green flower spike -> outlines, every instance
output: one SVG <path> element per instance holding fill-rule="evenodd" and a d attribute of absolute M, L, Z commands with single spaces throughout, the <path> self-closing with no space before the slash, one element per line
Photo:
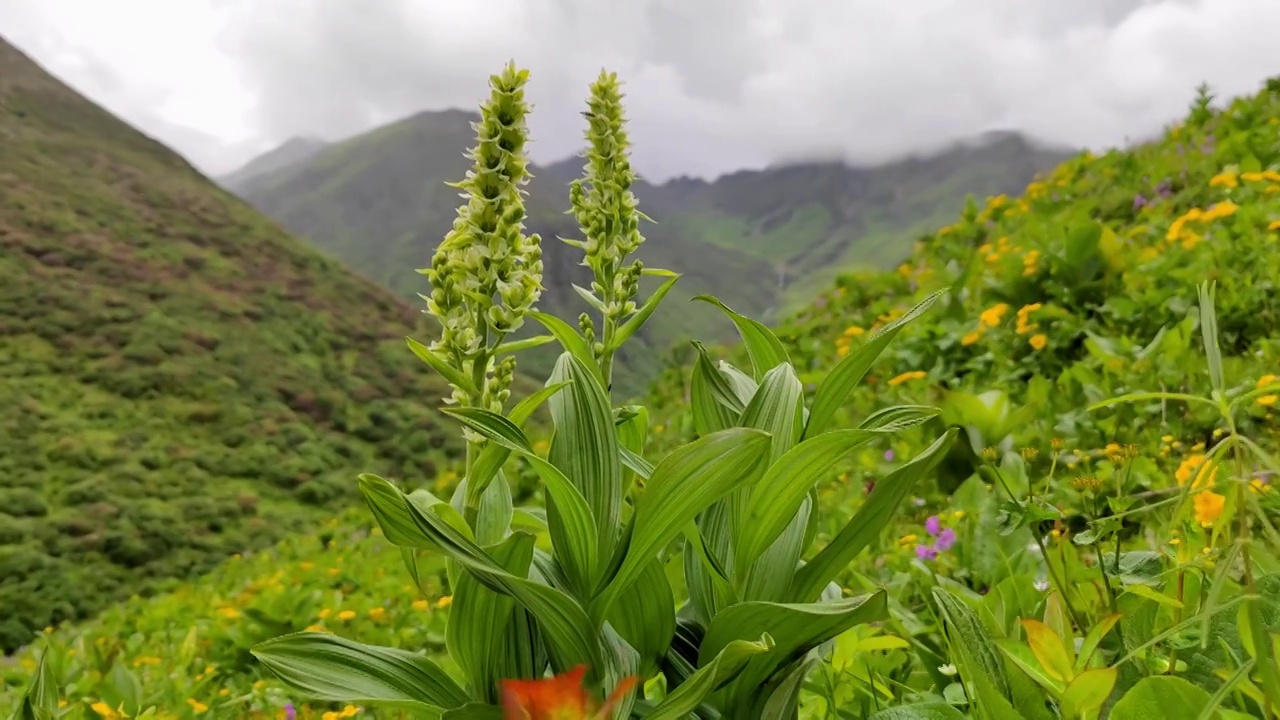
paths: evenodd
<path fill-rule="evenodd" d="M 466 154 L 474 163 L 464 180 L 450 186 L 458 188 L 467 202 L 459 208 L 452 228 L 433 255 L 431 268 L 419 271 L 428 277 L 432 291 L 426 299 L 429 311 L 442 325 L 441 337 L 430 346 L 451 367 L 472 381 L 470 389 L 454 382 L 453 402 L 466 406 L 482 406 L 499 412 L 514 371 L 514 360 L 507 360 L 502 368 L 494 368 L 494 350 L 505 336 L 519 329 L 542 292 L 541 242 L 538 235 L 524 235 L 524 185 L 530 177 L 525 149 L 528 139 L 526 119 L 530 109 L 523 92 L 530 73 L 510 63 L 501 75 L 490 77 L 491 97 L 481 107 L 481 120 L 473 126 L 477 133 L 477 145 Z"/>

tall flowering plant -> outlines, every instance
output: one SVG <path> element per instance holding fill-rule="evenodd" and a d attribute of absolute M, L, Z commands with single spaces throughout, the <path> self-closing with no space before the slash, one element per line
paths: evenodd
<path fill-rule="evenodd" d="M 642 406 L 614 406 L 609 390 L 615 352 L 644 324 L 679 278 L 674 272 L 647 269 L 629 257 L 643 243 L 618 78 L 603 72 L 590 89 L 584 177 L 571 185 L 569 203 L 583 236 L 565 241 L 581 249 L 595 281 L 578 291 L 589 307 L 576 326 L 533 309 L 542 283 L 539 238 L 524 233 L 521 186 L 527 175 L 524 87 L 528 74 L 511 66 L 491 80 L 492 93 L 478 125 L 473 169 L 459 186 L 468 199 L 426 273 L 432 284 L 427 310 L 442 324 L 441 337 L 429 346 L 410 340 L 413 351 L 454 386 L 448 413 L 458 420 L 468 441 L 465 479 L 448 501 L 421 489 L 407 494 L 383 478 L 361 475 L 360 490 L 388 540 L 402 548 L 411 573 L 418 550 L 446 555 L 453 597 L 446 640 L 454 671 L 417 652 L 365 645 L 325 633 L 293 633 L 256 646 L 253 653 L 276 675 L 302 694 L 335 701 L 405 708 L 438 718 L 736 718 L 795 717 L 800 686 L 830 640 L 853 626 L 887 617 L 886 593 L 843 598 L 834 578 L 879 534 L 914 483 L 937 466 L 954 436 L 951 430 L 879 482 L 855 517 L 818 552 L 806 553 L 816 531 L 815 487 L 858 447 L 936 416 L 936 409 L 918 406 L 887 407 L 852 427 L 833 426 L 843 400 L 904 326 L 925 311 L 932 298 L 865 340 L 826 375 L 809 405 L 786 349 L 768 328 L 705 296 L 736 324 L 751 358 L 749 370 L 713 362 L 701 348 L 691 376 L 690 403 L 699 438 L 657 459 L 647 454 L 648 414 Z M 543 389 L 508 407 L 515 351 L 553 337 L 564 349 Z M 513 500 L 502 470 L 515 461 L 529 464 L 542 480 L 546 505 L 524 515 L 546 520 L 536 531 L 512 528 Z M 535 452 L 522 427 L 543 403 L 548 404 L 555 432 L 546 458 Z M 546 326 L 550 336 L 512 342 L 506 339 L 527 318 Z M 669 572 L 683 572 L 689 598 L 678 608 Z M 640 277 L 663 277 L 658 289 L 638 304 Z M 669 551 L 684 548 L 671 568 Z"/>

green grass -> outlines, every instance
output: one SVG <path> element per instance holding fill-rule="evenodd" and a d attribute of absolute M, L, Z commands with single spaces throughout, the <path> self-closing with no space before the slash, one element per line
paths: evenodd
<path fill-rule="evenodd" d="M 239 200 L 212 185 L 174 154 L 68 90 L 8 45 L 0 43 L 0 185 L 0 408 L 0 649 L 12 650 L 47 625 L 90 616 L 120 598 L 164 589 L 201 574 L 235 552 L 262 546 L 326 517 L 354 496 L 354 468 L 378 468 L 394 477 L 427 477 L 459 447 L 435 410 L 444 384 L 411 361 L 402 337 L 417 332 L 420 314 L 397 297 L 292 239 Z"/>

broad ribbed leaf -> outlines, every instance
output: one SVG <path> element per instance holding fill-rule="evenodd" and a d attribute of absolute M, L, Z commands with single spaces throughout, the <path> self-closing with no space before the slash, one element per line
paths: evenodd
<path fill-rule="evenodd" d="M 654 467 L 648 460 L 624 447 L 619 447 L 619 453 L 620 459 L 623 465 L 642 479 L 647 480 L 651 477 Z"/>
<path fill-rule="evenodd" d="M 841 361 L 820 382 L 812 403 L 805 432 L 806 437 L 816 436 L 825 430 L 834 415 L 853 389 L 863 378 L 869 369 L 904 327 L 927 311 L 932 304 L 945 293 L 944 289 L 931 294 L 902 316 L 887 325 L 869 338 Z"/>
<path fill-rule="evenodd" d="M 585 338 L 575 329 L 563 320 L 555 316 L 541 312 L 535 311 L 527 313 L 528 317 L 540 323 L 554 335 L 564 349 L 590 369 L 597 379 L 601 380 L 601 375 L 592 350 Z"/>
<path fill-rule="evenodd" d="M 857 429 L 885 432 L 895 432 L 920 425 L 935 417 L 941 413 L 941 409 L 933 406 L 911 405 L 901 405 L 881 409 L 864 419 Z"/>
<path fill-rule="evenodd" d="M 535 454 L 522 432 L 506 418 L 487 410 L 476 408 L 454 408 L 446 411 L 492 442 L 520 455 L 532 465 L 545 485 L 549 499 L 547 510 L 549 531 L 557 554 L 574 588 L 584 597 L 590 597 L 595 589 L 597 573 L 597 527 L 590 508 L 582 494 L 560 469 Z"/>
<path fill-rule="evenodd" d="M 700 344 L 694 343 L 698 353 L 692 373 L 690 387 L 690 399 L 695 431 L 701 435 L 707 435 L 734 425 L 745 406 L 738 397 L 729 381 L 714 365 Z"/>
<path fill-rule="evenodd" d="M 684 533 L 687 544 L 683 557 L 685 580 L 690 606 L 681 612 L 693 612 L 692 617 L 705 625 L 719 609 L 737 603 L 736 594 L 729 579 L 729 572 L 709 546 L 698 523 L 689 523 Z"/>
<path fill-rule="evenodd" d="M 251 650 L 252 654 L 277 677 L 288 686 L 310 698 L 347 703 L 379 702 L 389 707 L 423 710 L 440 710 L 460 707 L 469 700 L 464 691 L 444 671 L 425 656 L 394 648 L 371 646 L 326 633 L 294 633 L 260 643 Z"/>
<path fill-rule="evenodd" d="M 888 618 L 887 594 L 882 590 L 868 596 L 839 599 L 817 603 L 791 604 L 764 602 L 743 602 L 723 610 L 712 619 L 699 650 L 699 667 L 705 666 L 733 641 L 760 637 L 766 633 L 774 639 L 776 645 L 768 651 L 750 659 L 740 675 L 724 691 L 730 697 L 741 698 L 752 694 L 773 674 L 814 648 L 856 625 Z"/>
<path fill-rule="evenodd" d="M 477 392 L 475 385 L 466 375 L 451 365 L 448 360 L 425 345 L 412 338 L 406 338 L 407 343 L 412 352 L 441 375 L 451 384 L 473 395 Z"/>
<path fill-rule="evenodd" d="M 876 483 L 874 489 L 854 517 L 825 548 L 796 573 L 794 599 L 810 600 L 818 597 L 822 591 L 857 555 L 860 551 L 877 538 L 892 519 L 893 514 L 917 481 L 934 470 L 945 456 L 958 431 L 953 427 L 921 453 Z"/>
<path fill-rule="evenodd" d="M 1176 676 L 1149 676 L 1141 679 L 1122 696 L 1110 710 L 1109 720 L 1147 720 L 1151 718 L 1166 719 L 1197 717 L 1205 707 L 1213 701 L 1208 692 L 1184 679 Z"/>
<path fill-rule="evenodd" d="M 659 286 L 645 301 L 628 320 L 616 329 L 613 339 L 611 349 L 616 350 L 628 339 L 634 335 L 650 317 L 663 299 L 674 287 L 681 275 L 665 271 L 661 271 L 669 274 L 668 279 Z"/>
<path fill-rule="evenodd" d="M 549 382 L 572 382 L 570 386 L 553 397 L 549 403 L 555 426 L 555 432 L 548 455 L 550 463 L 560 469 L 577 488 L 589 506 L 595 523 L 598 552 L 602 557 L 609 557 L 617 540 L 622 494 L 622 467 L 619 459 L 617 431 L 608 394 L 588 365 L 566 353 L 557 361 Z M 550 507 L 547 514 L 553 521 L 557 508 Z"/>
<path fill-rule="evenodd" d="M 518 340 L 503 342 L 494 348 L 494 357 L 518 352 L 542 346 L 551 342 L 555 341 L 555 337 L 551 335 L 539 335 Z"/>
<path fill-rule="evenodd" d="M 420 512 L 401 492 L 379 477 L 366 474 L 360 476 L 360 489 L 388 539 L 399 545 L 387 527 L 392 523 L 401 523 L 406 515 L 417 527 L 416 534 L 406 534 L 397 525 L 395 537 L 418 542 L 414 547 L 435 547 L 463 565 L 486 587 L 512 596 L 536 618 L 550 647 L 554 668 L 560 672 L 584 663 L 593 668 L 599 668 L 599 641 L 593 624 L 582 606 L 569 595 L 552 587 L 511 575 L 490 556 L 460 531 L 434 514 Z"/>
<path fill-rule="evenodd" d="M 670 453 L 655 469 L 644 491 L 637 500 L 631 523 L 632 528 L 625 556 L 599 601 L 598 614 L 605 614 L 618 594 L 629 589 L 660 550 L 703 510 L 738 487 L 748 486 L 759 477 L 770 440 L 768 433 L 746 428 L 730 428 L 698 439 Z"/>
<path fill-rule="evenodd" d="M 790 522 L 773 542 L 769 544 L 744 574 L 739 574 L 742 600 L 781 602 L 789 601 L 792 582 L 804 550 L 804 536 L 813 509 L 812 500 L 806 495 Z"/>
<path fill-rule="evenodd" d="M 11 715 L 11 720 L 51 720 L 58 711 L 59 691 L 52 667 L 48 659 L 49 649 L 46 647 L 40 652 L 36 669 L 20 704 Z"/>
<path fill-rule="evenodd" d="M 744 408 L 755 394 L 758 388 L 758 383 L 751 377 L 726 361 L 721 360 L 715 365 L 728 382 L 739 401 L 740 406 Z"/>
<path fill-rule="evenodd" d="M 757 641 L 737 640 L 730 642 L 709 662 L 698 669 L 659 703 L 645 716 L 647 720 L 684 720 L 713 692 L 734 679 L 752 658 L 767 652 L 775 646 L 769 634 L 763 634 Z"/>
<path fill-rule="evenodd" d="M 807 439 L 792 448 L 770 466 L 761 479 L 751 490 L 746 512 L 737 543 L 737 559 L 739 571 L 745 571 L 793 520 L 802 503 L 816 483 L 830 475 L 838 464 L 847 458 L 848 454 L 877 436 L 877 432 L 865 430 L 836 430 Z"/>
<path fill-rule="evenodd" d="M 640 674 L 649 678 L 658 672 L 658 664 L 667 649 L 674 634 L 676 624 L 674 596 L 662 562 L 655 559 L 649 563 L 630 592 L 623 593 L 607 615 L 608 622 L 617 632 L 639 654 Z"/>
<path fill-rule="evenodd" d="M 746 348 L 752 364 L 753 376 L 757 381 L 761 380 L 766 372 L 780 364 L 791 362 L 783 344 L 767 326 L 734 311 L 715 297 L 708 295 L 699 295 L 692 298 L 713 304 L 724 312 L 736 326 Z"/>
<path fill-rule="evenodd" d="M 789 363 L 783 363 L 766 372 L 756 392 L 742 414 L 739 424 L 769 432 L 772 436 L 770 462 L 774 462 L 785 453 L 794 447 L 799 440 L 803 429 L 802 419 L 803 407 L 803 386 Z"/>
<path fill-rule="evenodd" d="M 468 572 L 463 571 L 453 589 L 453 600 L 446 632 L 447 645 L 451 659 L 461 668 L 469 683 L 472 695 L 493 704 L 500 701 L 499 680 L 519 676 L 522 660 L 526 665 L 531 659 L 505 656 L 506 635 L 510 630 L 517 607 L 513 598 L 483 586 Z M 519 577 L 527 576 L 534 549 L 534 536 L 521 533 L 510 536 L 500 544 L 488 550 L 495 561 L 506 570 Z"/>
<path fill-rule="evenodd" d="M 1006 717 L 1012 718 L 1011 689 L 998 648 L 987 629 L 978 616 L 969 606 L 942 587 L 934 587 L 932 594 L 945 626 L 945 634 L 963 679 L 975 687 L 979 713 L 984 717 L 1000 720 Z"/>
<path fill-rule="evenodd" d="M 472 466 L 468 479 L 468 484 L 478 483 L 479 492 L 483 492 L 509 457 L 510 451 L 506 448 L 489 443 L 481 451 Z M 518 402 L 507 414 L 507 419 L 516 426 L 522 426 L 544 402 L 568 385 L 568 383 L 557 383 L 547 385 Z"/>

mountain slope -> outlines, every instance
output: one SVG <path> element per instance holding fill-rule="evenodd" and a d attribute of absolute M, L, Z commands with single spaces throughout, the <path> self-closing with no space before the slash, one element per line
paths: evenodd
<path fill-rule="evenodd" d="M 369 469 L 410 480 L 430 474 L 433 462 L 455 452 L 454 439 L 434 410 L 444 389 L 430 372 L 416 367 L 402 340 L 422 315 L 396 296 L 318 254 L 203 177 L 176 155 L 69 89 L 0 39 L 0 337 L 0 582 L 0 649 L 12 649 L 44 625 L 91 614 L 111 602 L 203 571 L 230 554 L 263 544 L 329 513 L 323 506 L 353 497 L 354 474 Z"/>
<path fill-rule="evenodd" d="M 837 163 L 812 163 L 736 173 L 714 181 L 679 180 L 657 186 L 640 181 L 634 188 L 642 210 L 658 221 L 643 228 L 647 241 L 638 254 L 648 266 L 679 267 L 685 275 L 668 302 L 650 322 L 636 346 L 623 351 L 617 385 L 624 393 L 640 391 L 659 371 L 667 349 L 682 338 L 727 339 L 731 328 L 710 308 L 683 302 L 697 293 L 713 293 L 738 310 L 769 319 L 784 300 L 809 299 L 821 285 L 834 278 L 834 269 L 859 263 L 890 268 L 908 252 L 911 235 L 960 210 L 966 193 L 1000 192 L 1024 185 L 1036 171 L 1051 167 L 1064 156 L 1013 136 L 975 148 L 955 148 L 939 155 L 860 170 Z M 462 178 L 469 164 L 461 152 L 473 143 L 472 114 L 460 110 L 422 113 L 334 145 L 306 159 L 246 181 L 225 180 L 227 186 L 294 232 L 370 277 L 407 296 L 424 291 L 424 280 L 413 270 L 427 264 L 431 251 L 452 223 L 457 194 L 444 183 Z M 571 159 L 534 169 L 528 202 L 530 228 L 543 235 L 547 290 L 542 307 L 562 317 L 575 318 L 585 307 L 569 284 L 590 281 L 579 261 L 579 251 L 554 242 L 556 236 L 575 237 L 578 229 L 562 211 L 568 207 L 567 184 L 581 173 L 581 160 Z M 534 375 L 545 372 L 552 353 L 546 350 L 525 362 Z"/>
<path fill-rule="evenodd" d="M 307 160 L 232 187 L 264 213 L 362 273 L 408 297 L 427 290 L 426 280 L 414 270 L 429 264 L 432 251 L 453 223 L 458 193 L 444 183 L 462 179 L 470 164 L 462 153 L 474 143 L 473 113 L 459 111 L 424 112 L 334 145 Z M 684 276 L 670 297 L 671 305 L 651 318 L 633 346 L 623 353 L 614 384 L 622 393 L 639 391 L 660 368 L 660 353 L 681 337 L 711 336 L 726 340 L 728 330 L 710 306 L 688 306 L 686 300 L 696 293 L 713 292 L 730 304 L 758 314 L 770 308 L 775 298 L 769 264 L 736 251 L 698 243 L 693 247 L 660 224 L 643 227 L 647 239 L 637 255 L 650 267 L 682 267 Z M 544 291 L 541 309 L 572 320 L 587 308 L 570 285 L 589 285 L 590 273 L 580 264 L 581 251 L 558 242 L 555 237 L 576 237 L 579 229 L 563 211 L 568 207 L 567 183 L 535 166 L 527 200 L 528 227 L 543 236 Z M 521 363 L 534 377 L 545 377 L 556 354 L 549 346 L 521 355 Z M 700 258 L 696 263 L 684 262 L 689 255 Z"/>
<path fill-rule="evenodd" d="M 295 137 L 270 151 L 253 159 L 248 163 L 237 170 L 220 179 L 219 182 L 225 185 L 246 186 L 260 176 L 306 160 L 322 150 L 327 146 L 326 142 L 317 138 Z"/>
<path fill-rule="evenodd" d="M 787 305 L 790 310 L 811 299 L 843 270 L 891 268 L 906 257 L 917 234 L 933 230 L 961 211 L 967 195 L 985 196 L 1016 192 L 1038 172 L 1050 170 L 1073 153 L 1040 145 L 1017 133 L 995 133 L 971 143 L 959 143 L 940 151 L 873 166 L 856 167 L 837 162 L 786 164 L 760 171 L 739 171 L 710 182 L 692 179 L 676 180 L 650 190 L 652 212 L 686 236 L 747 252 L 775 264 L 787 291 Z"/>

